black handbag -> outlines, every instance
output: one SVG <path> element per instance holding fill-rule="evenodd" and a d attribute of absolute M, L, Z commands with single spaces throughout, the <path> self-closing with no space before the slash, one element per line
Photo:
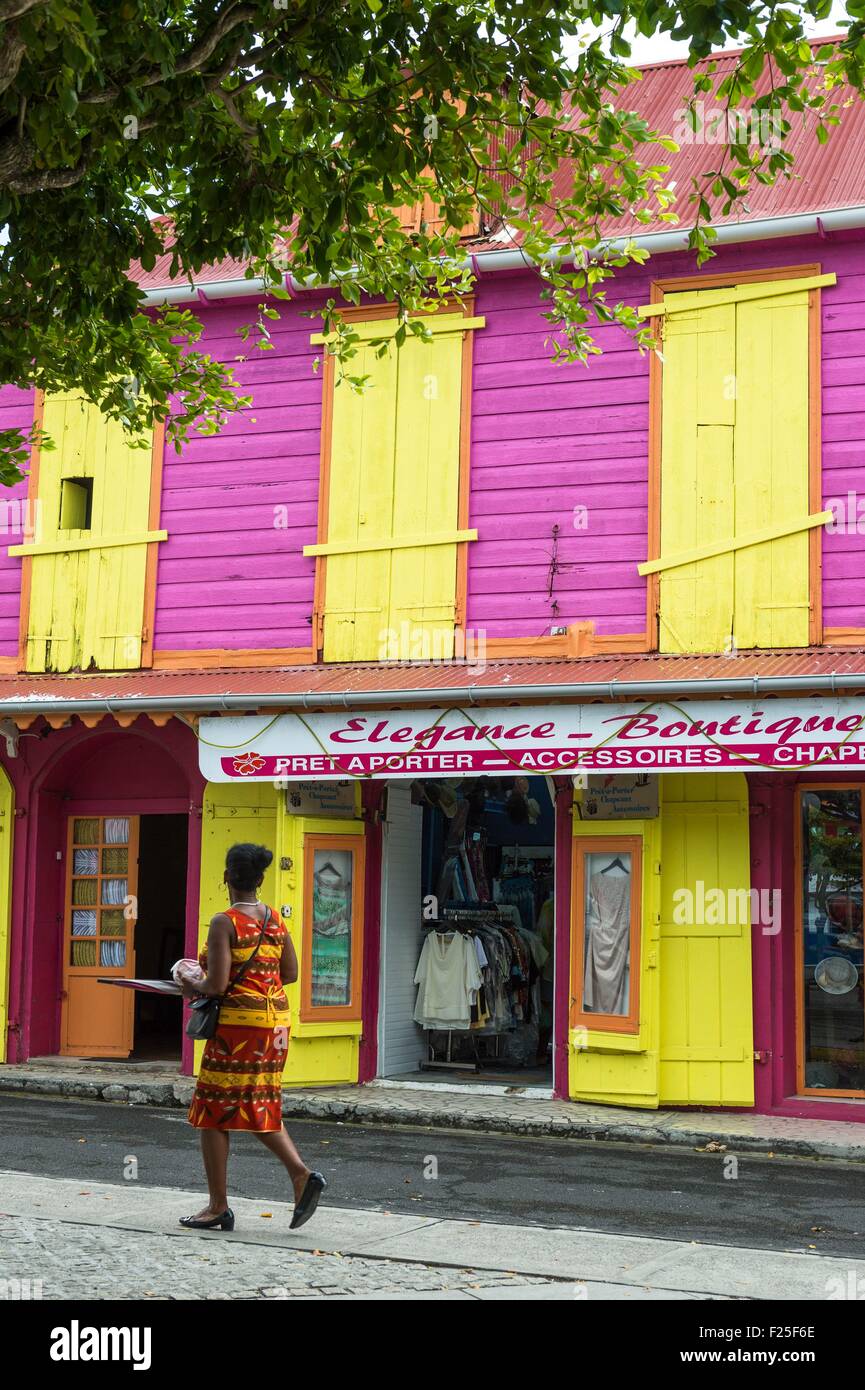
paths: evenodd
<path fill-rule="evenodd" d="M 217 1032 L 220 1010 L 231 989 L 237 987 L 255 958 L 261 945 L 272 915 L 268 906 L 255 948 L 234 979 L 220 996 L 202 996 L 192 1002 L 190 1015 L 185 1029 L 187 1036 L 199 1040 L 211 1039 Z"/>

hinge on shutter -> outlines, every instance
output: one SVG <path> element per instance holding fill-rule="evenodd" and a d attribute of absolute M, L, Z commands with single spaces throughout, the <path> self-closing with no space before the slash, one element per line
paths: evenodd
<path fill-rule="evenodd" d="M 146 625 L 144 625 L 141 632 L 141 639 L 142 643 L 146 643 L 148 639 L 149 635 L 149 627 Z"/>

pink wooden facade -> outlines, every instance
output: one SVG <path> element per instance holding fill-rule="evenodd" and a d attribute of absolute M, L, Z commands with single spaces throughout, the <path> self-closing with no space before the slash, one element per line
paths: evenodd
<path fill-rule="evenodd" d="M 481 275 L 475 307 L 487 324 L 474 335 L 469 520 L 480 538 L 469 546 L 466 623 L 471 632 L 492 639 L 536 639 L 575 622 L 592 621 L 599 635 L 636 634 L 646 630 L 646 581 L 636 571 L 648 551 L 649 364 L 618 326 L 597 329 L 602 355 L 583 365 L 555 366 L 536 277 L 526 271 Z M 321 441 L 322 377 L 312 369 L 316 350 L 308 341 L 317 321 L 304 316 L 308 299 L 282 306 L 269 353 L 244 346 L 236 331 L 251 315 L 249 300 L 233 299 L 199 306 L 208 352 L 235 364 L 237 378 L 255 401 L 215 438 L 196 436 L 181 452 L 165 452 L 161 524 L 169 533 L 158 554 L 155 651 L 309 649 L 315 564 L 301 550 L 316 540 Z M 705 267 L 706 273 L 817 263 L 838 281 L 822 293 L 822 460 L 824 500 L 865 492 L 865 244 L 853 233 L 726 247 Z M 865 521 L 861 532 L 822 533 L 824 626 L 829 629 L 865 627 Z M 5 543 L 0 550 L 0 658 L 17 655 L 20 561 L 5 554 L 19 540 L 23 484 L 5 497 Z M 647 303 L 652 279 L 694 273 L 691 257 L 668 254 L 620 277 L 609 297 Z M 32 394 L 6 387 L 0 391 L 0 428 L 25 423 L 32 413 Z"/>
<path fill-rule="evenodd" d="M 465 627 L 498 642 L 547 637 L 553 629 L 589 621 L 615 652 L 615 638 L 646 632 L 646 582 L 636 570 L 647 555 L 649 512 L 649 364 L 617 326 L 596 330 L 603 353 L 587 365 L 555 366 L 537 278 L 527 271 L 480 274 L 473 311 L 486 322 L 473 336 L 469 518 L 479 537 L 469 545 Z M 158 550 L 154 653 L 186 654 L 193 670 L 196 652 L 306 652 L 311 646 L 315 567 L 302 548 L 317 540 L 323 399 L 322 376 L 313 371 L 315 320 L 304 315 L 314 299 L 281 305 L 269 353 L 244 345 L 236 330 L 252 316 L 251 300 L 236 298 L 196 306 L 205 326 L 204 348 L 234 366 L 239 383 L 255 400 L 215 438 L 197 437 L 179 454 L 165 450 L 160 524 L 169 534 Z M 57 992 L 57 955 L 34 956 L 24 920 L 47 923 L 57 895 L 52 858 L 57 799 L 71 786 L 107 804 L 121 762 L 130 805 L 189 811 L 201 805 L 193 735 L 175 722 L 158 733 L 142 723 L 128 730 L 77 737 L 60 730 L 50 757 L 35 741 L 21 760 L 7 762 L 20 811 L 40 803 L 38 843 L 26 820 L 16 834 L 16 883 L 27 885 L 14 904 L 10 1012 L 22 1012 L 20 992 Z M 726 246 L 705 268 L 706 274 L 817 264 L 838 283 L 821 291 L 822 499 L 865 497 L 865 243 L 857 233 Z M 753 933 L 757 1109 L 852 1119 L 851 1104 L 803 1098 L 791 1102 L 794 999 L 789 905 L 778 937 Z M 793 904 L 792 780 L 751 777 L 751 873 L 755 888 L 781 887 L 786 904 Z M 865 630 L 865 517 L 860 528 L 821 532 L 823 628 Z M 24 538 L 26 483 L 6 493 L 0 562 L 0 657 L 13 664 L 18 654 L 21 562 L 6 551 Z M 622 274 L 608 296 L 638 305 L 649 301 L 652 280 L 696 273 L 691 256 L 655 256 L 646 267 Z M 557 901 L 558 1007 L 567 1013 L 570 901 L 563 891 Z M 7 387 L 0 390 L 0 428 L 28 423 L 34 395 Z M 188 949 L 197 936 L 197 839 L 190 834 Z M 570 852 L 569 791 L 561 787 L 557 839 L 561 864 Z M 22 1055 L 53 1051 L 57 1039 L 48 1029 L 20 1041 Z M 378 969 L 376 958 L 368 962 L 368 1035 L 374 1038 Z M 380 884 L 373 871 L 366 884 L 370 918 L 375 917 Z M 375 1055 L 361 1055 L 361 1081 L 375 1075 Z M 380 866 L 380 846 L 372 845 L 369 864 Z"/>

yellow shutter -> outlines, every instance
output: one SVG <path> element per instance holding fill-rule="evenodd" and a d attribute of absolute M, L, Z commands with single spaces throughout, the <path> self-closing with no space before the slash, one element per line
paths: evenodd
<path fill-rule="evenodd" d="M 141 666 L 147 543 L 166 538 L 166 531 L 148 531 L 152 464 L 151 439 L 145 447 L 133 447 L 118 422 L 109 421 L 97 408 L 70 394 L 46 397 L 43 423 L 56 448 L 41 452 L 34 541 L 10 548 L 9 553 L 31 557 L 31 584 L 25 669 L 32 671 L 104 670 L 131 669 Z M 86 490 L 91 491 L 89 526 L 84 525 Z"/>
<path fill-rule="evenodd" d="M 719 651 L 737 648 L 808 645 L 809 635 L 809 529 L 823 521 L 823 514 L 809 516 L 809 459 L 808 292 L 791 281 L 744 288 L 669 295 L 665 298 L 661 446 L 661 558 L 639 567 L 642 574 L 660 570 L 659 646 L 662 651 Z"/>
<path fill-rule="evenodd" d="M 744 774 L 670 774 L 659 778 L 661 794 L 660 1057 L 660 1104 L 752 1105 L 754 1100 L 751 959 L 749 819 L 747 782 Z"/>
<path fill-rule="evenodd" d="M 808 293 L 804 291 L 781 298 L 743 303 L 737 307 L 737 397 L 735 507 L 737 533 L 753 531 L 766 522 L 786 524 L 807 516 L 809 508 L 809 364 Z M 804 530 L 742 550 L 736 554 L 734 603 L 736 644 L 739 648 L 808 646 L 809 640 L 809 530 Z"/>
<path fill-rule="evenodd" d="M 730 304 L 678 313 L 665 322 L 662 424 L 661 520 L 661 555 L 673 557 L 695 546 L 723 542 L 734 535 L 733 481 L 735 402 L 731 388 L 735 369 L 735 310 Z M 674 651 L 725 650 L 733 628 L 733 556 L 726 554 L 661 572 L 659 648 Z"/>
<path fill-rule="evenodd" d="M 458 543 L 476 538 L 475 530 L 458 530 L 463 336 L 467 328 L 481 326 L 484 321 L 443 314 L 430 322 L 434 341 L 424 344 L 410 335 L 402 347 L 379 357 L 373 347 L 362 345 L 352 366 L 352 374 L 370 378 L 360 394 L 343 381 L 334 388 L 327 536 L 303 552 L 327 558 L 323 620 L 323 656 L 328 662 L 453 656 Z M 362 340 L 393 333 L 396 320 L 356 325 Z"/>
<path fill-rule="evenodd" d="M 658 862 L 659 827 L 657 820 L 600 822 L 573 820 L 575 854 L 581 837 L 599 840 L 607 834 L 615 840 L 623 836 L 639 836 L 642 842 L 641 865 L 641 915 L 639 939 L 639 960 L 632 962 L 632 977 L 639 980 L 638 1032 L 617 1032 L 609 1025 L 590 1028 L 569 1026 L 569 1095 L 573 1099 L 641 1108 L 657 1108 L 659 1104 L 659 963 L 658 951 L 659 885 Z M 576 929 L 576 917 L 583 905 L 572 899 L 572 952 L 576 951 L 579 935 Z M 572 978 L 583 962 L 572 960 Z"/>

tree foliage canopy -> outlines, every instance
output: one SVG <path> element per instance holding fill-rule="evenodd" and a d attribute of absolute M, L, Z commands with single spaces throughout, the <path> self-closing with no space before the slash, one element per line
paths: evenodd
<path fill-rule="evenodd" d="M 598 252 L 599 223 L 626 212 L 640 221 L 672 216 L 663 160 L 670 143 L 615 97 L 634 80 L 626 31 L 687 41 L 694 64 L 732 38 L 744 51 L 724 82 L 701 67 L 694 86 L 733 107 L 761 107 L 785 123 L 807 114 L 821 140 L 838 118 L 832 89 L 843 81 L 862 91 L 864 0 L 849 0 L 846 38 L 820 50 L 821 80 L 815 86 L 805 23 L 829 15 L 830 0 L 782 4 L 733 0 L 581 0 L 30 0 L 0 1 L 0 382 L 78 391 L 135 430 L 164 417 L 177 446 L 191 429 L 215 432 L 243 400 L 228 368 L 200 351 L 200 324 L 188 308 L 144 312 L 129 263 L 151 267 L 170 243 L 177 275 L 191 278 L 204 265 L 228 256 L 243 260 L 280 295 L 284 273 L 338 287 L 326 313 L 342 356 L 351 355 L 352 337 L 338 318 L 338 303 L 372 293 L 395 300 L 405 316 L 469 286 L 458 236 L 479 207 L 482 224 L 519 229 L 526 254 L 540 264 L 563 355 L 578 360 L 593 350 L 591 323 L 615 318 L 640 336 L 632 309 L 607 301 L 605 282 L 615 267 L 646 255 L 634 246 Z M 710 254 L 708 222 L 715 208 L 732 208 L 755 178 L 768 181 L 790 170 L 786 150 L 734 145 L 693 200 L 691 241 L 701 255 Z M 396 210 L 426 196 L 441 208 L 444 221 L 405 235 Z M 14 482 L 27 453 L 24 434 L 0 431 L 0 481 Z M 564 192 L 555 192 L 551 177 L 564 159 L 573 173 Z M 773 84 L 758 97 L 755 83 L 769 64 Z M 259 306 L 257 327 L 266 336 L 269 310 Z"/>

